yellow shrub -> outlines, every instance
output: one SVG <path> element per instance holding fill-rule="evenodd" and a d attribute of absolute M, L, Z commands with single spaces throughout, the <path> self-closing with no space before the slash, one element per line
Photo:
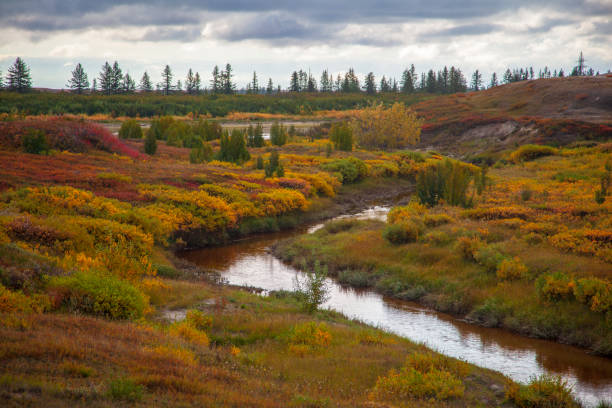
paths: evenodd
<path fill-rule="evenodd" d="M 194 327 L 187 321 L 183 321 L 175 324 L 170 328 L 170 332 L 175 335 L 180 337 L 185 340 L 196 344 L 200 346 L 208 347 L 210 342 L 208 337 L 206 333 Z"/>
<path fill-rule="evenodd" d="M 528 270 L 526 266 L 522 263 L 518 257 L 513 258 L 515 259 L 505 259 L 498 265 L 496 273 L 497 277 L 502 280 L 512 280 L 519 279 L 523 277 L 527 274 Z"/>
<path fill-rule="evenodd" d="M 306 322 L 308 323 L 298 324 L 293 328 L 289 338 L 290 347 L 289 348 L 290 351 L 300 355 L 326 348 L 331 344 L 332 336 L 324 323 L 317 324 L 314 322 Z"/>
<path fill-rule="evenodd" d="M 462 397 L 465 391 L 465 386 L 460 378 L 465 376 L 470 372 L 467 364 L 453 361 L 443 355 L 434 355 L 430 353 L 415 353 L 408 358 L 404 367 L 399 370 L 391 370 L 387 376 L 379 378 L 370 396 L 373 400 L 392 401 L 419 398 L 433 398 L 440 400 Z"/>

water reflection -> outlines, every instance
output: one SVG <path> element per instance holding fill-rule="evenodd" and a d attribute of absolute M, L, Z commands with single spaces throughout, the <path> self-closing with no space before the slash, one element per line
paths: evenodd
<path fill-rule="evenodd" d="M 498 329 L 474 326 L 445 314 L 436 312 L 414 303 L 388 299 L 375 292 L 347 288 L 329 280 L 331 298 L 324 306 L 341 312 L 351 318 L 357 319 L 424 344 L 445 354 L 501 372 L 518 381 L 527 381 L 531 376 L 546 373 L 560 374 L 572 384 L 579 398 L 586 404 L 595 405 L 599 399 L 612 399 L 612 360 L 587 354 L 580 349 L 548 341 L 527 338 Z M 205 268 L 217 270 L 232 284 L 258 287 L 268 290 L 293 289 L 293 280 L 301 272 L 283 263 L 268 252 L 268 247 L 280 239 L 321 228 L 322 223 L 297 231 L 261 235 L 224 247 L 187 252 L 181 255 Z M 357 218 L 385 219 L 387 207 L 374 207 L 353 216 Z"/>

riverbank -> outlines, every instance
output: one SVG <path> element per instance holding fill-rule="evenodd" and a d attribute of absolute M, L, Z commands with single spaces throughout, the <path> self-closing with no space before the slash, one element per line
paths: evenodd
<path fill-rule="evenodd" d="M 457 207 L 441 206 L 430 209 L 416 206 L 400 209 L 395 217 L 397 225 L 409 225 L 415 235 L 405 240 L 391 242 L 385 236 L 397 226 L 374 221 L 341 221 L 330 224 L 315 233 L 302 236 L 276 246 L 273 252 L 280 258 L 295 265 L 321 263 L 342 283 L 356 287 L 372 288 L 390 297 L 414 301 L 486 327 L 500 327 L 527 336 L 552 340 L 581 347 L 605 356 L 612 356 L 612 335 L 609 282 L 610 274 L 609 245 L 609 203 L 594 203 L 592 193 L 609 156 L 598 147 L 555 151 L 551 156 L 519 164 L 509 163 L 491 171 L 492 185 L 473 209 L 463 210 Z"/>
<path fill-rule="evenodd" d="M 415 366 L 419 374 L 429 376 L 425 383 L 405 383 L 415 393 L 401 406 L 412 407 L 434 406 L 459 407 L 488 406 L 514 406 L 505 400 L 505 390 L 511 383 L 500 374 L 442 356 L 404 339 L 347 319 L 334 312 L 320 311 L 312 315 L 302 312 L 299 303 L 293 297 L 271 295 L 263 297 L 242 290 L 196 281 L 163 279 L 160 285 L 147 289 L 153 309 L 145 320 L 128 323 L 70 314 L 2 315 L 0 351 L 0 397 L 7 408 L 26 405 L 99 407 L 123 405 L 136 406 L 313 407 L 364 407 L 379 404 L 394 404 L 403 396 L 391 384 L 394 370 Z M 437 381 L 427 368 L 413 365 L 417 362 L 435 364 Z M 187 312 L 171 314 L 168 310 Z"/>

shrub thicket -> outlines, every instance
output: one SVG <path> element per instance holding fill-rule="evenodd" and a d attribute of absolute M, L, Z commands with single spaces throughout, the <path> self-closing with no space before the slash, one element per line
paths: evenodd
<path fill-rule="evenodd" d="M 111 275 L 84 271 L 67 276 L 55 277 L 50 280 L 49 289 L 56 301 L 55 307 L 64 307 L 69 310 L 89 314 L 107 317 L 113 319 L 131 319 L 141 317 L 144 312 L 147 302 L 144 296 L 138 289 L 128 282 Z"/>
<path fill-rule="evenodd" d="M 132 119 L 129 119 L 123 122 L 118 133 L 121 139 L 141 139 L 143 136 L 142 128 L 137 121 Z"/>

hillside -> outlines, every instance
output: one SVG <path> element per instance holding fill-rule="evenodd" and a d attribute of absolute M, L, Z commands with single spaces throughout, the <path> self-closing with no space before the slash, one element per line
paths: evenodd
<path fill-rule="evenodd" d="M 455 94 L 432 99 L 415 104 L 413 108 L 425 119 L 420 148 L 431 148 L 462 156 L 494 152 L 514 148 L 518 145 L 528 143 L 541 143 L 563 145 L 582 140 L 608 140 L 612 135 L 612 79 L 604 76 L 592 77 L 572 77 L 544 79 L 507 84 L 483 91 L 463 94 Z"/>

